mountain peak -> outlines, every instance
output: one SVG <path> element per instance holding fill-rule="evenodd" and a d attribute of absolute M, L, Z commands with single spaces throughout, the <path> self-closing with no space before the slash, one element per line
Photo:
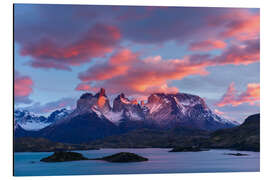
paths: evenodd
<path fill-rule="evenodd" d="M 81 95 L 80 98 L 81 99 L 88 99 L 93 97 L 94 96 L 90 93 L 85 93 Z"/>
<path fill-rule="evenodd" d="M 105 91 L 104 87 L 103 89 L 102 87 L 99 92 L 99 96 L 106 96 Z"/>
<path fill-rule="evenodd" d="M 121 98 L 125 98 L 125 97 L 124 93 L 122 93 L 118 96 Z"/>

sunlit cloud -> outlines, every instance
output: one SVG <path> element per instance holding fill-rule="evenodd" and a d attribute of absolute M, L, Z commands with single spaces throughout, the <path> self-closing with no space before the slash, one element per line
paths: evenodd
<path fill-rule="evenodd" d="M 260 99 L 260 84 L 258 83 L 251 83 L 247 84 L 247 87 L 245 91 L 241 93 L 237 93 L 239 92 L 235 89 L 235 84 L 233 83 L 231 83 L 226 92 L 217 104 L 217 106 L 221 107 L 229 105 L 234 106 L 238 106 L 244 103 L 247 103 L 251 105 L 255 105 L 259 103 Z"/>
<path fill-rule="evenodd" d="M 60 42 L 55 41 L 55 37 L 44 37 L 37 41 L 23 44 L 22 48 L 20 52 L 21 56 L 28 56 L 32 57 L 32 61 L 29 62 L 30 65 L 37 68 L 51 68 L 65 70 L 70 70 L 70 66 L 77 66 L 90 61 L 96 57 L 101 57 L 108 53 L 112 52 L 115 47 L 119 41 L 120 37 L 121 37 L 120 32 L 117 27 L 106 25 L 101 24 L 97 24 L 91 28 L 77 40 L 73 42 L 67 44 L 63 44 Z"/>
<path fill-rule="evenodd" d="M 30 101 L 29 96 L 32 92 L 34 90 L 32 89 L 33 85 L 33 81 L 32 80 L 29 76 L 25 76 L 21 75 L 18 71 L 15 71 L 14 84 L 14 89 L 15 103 L 31 103 L 31 99 Z"/>
<path fill-rule="evenodd" d="M 218 40 L 204 40 L 206 41 L 195 42 L 191 43 L 189 47 L 189 50 L 194 51 L 210 51 L 216 49 L 222 49 L 226 47 L 226 43 L 224 41 Z"/>

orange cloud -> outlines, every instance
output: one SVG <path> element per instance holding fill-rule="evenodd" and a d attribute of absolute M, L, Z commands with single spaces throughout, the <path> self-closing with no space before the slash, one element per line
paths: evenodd
<path fill-rule="evenodd" d="M 88 70 L 79 74 L 79 79 L 85 84 L 87 84 L 93 88 L 98 88 L 102 87 L 108 89 L 107 92 L 114 94 L 124 92 L 130 95 L 137 95 L 135 94 L 146 95 L 155 92 L 160 92 L 173 93 L 178 92 L 178 88 L 169 86 L 170 81 L 175 80 L 180 80 L 191 75 L 199 75 L 203 76 L 208 75 L 207 67 L 214 66 L 221 66 L 230 64 L 237 65 L 245 65 L 259 61 L 259 48 L 258 40 L 254 40 L 250 41 L 245 41 L 243 46 L 234 45 L 228 48 L 221 54 L 213 57 L 209 54 L 203 55 L 194 55 L 186 56 L 181 59 L 174 59 L 164 60 L 161 56 L 149 57 L 144 59 L 140 58 L 138 53 L 134 53 L 129 50 L 125 49 L 115 53 L 109 60 L 110 61 L 100 64 L 100 63 L 90 67 Z"/>
<path fill-rule="evenodd" d="M 247 90 L 246 88 L 245 92 L 239 94 L 236 90 L 235 87 L 234 83 L 231 83 L 226 92 L 221 99 L 216 105 L 220 107 L 222 107 L 228 105 L 236 106 L 240 105 L 244 103 L 249 103 L 250 105 L 254 105 L 258 103 L 260 100 L 260 84 L 258 83 L 251 83 L 247 85 Z"/>
<path fill-rule="evenodd" d="M 129 50 L 128 49 L 124 49 L 116 53 L 109 59 L 108 63 L 100 64 L 98 64 L 92 68 L 90 68 L 85 72 L 79 74 L 79 78 L 84 82 L 89 81 L 104 80 L 121 75 L 124 75 L 129 69 L 132 61 L 136 60 L 138 58 L 138 54 L 137 53 L 133 53 Z"/>
<path fill-rule="evenodd" d="M 78 87 L 74 88 L 78 91 L 91 91 L 92 89 L 89 84 L 84 84 L 82 83 L 76 86 Z"/>
<path fill-rule="evenodd" d="M 218 40 L 204 40 L 206 41 L 195 42 L 191 43 L 189 47 L 189 50 L 194 51 L 207 51 L 217 49 L 222 49 L 226 47 L 226 43 L 224 41 Z"/>

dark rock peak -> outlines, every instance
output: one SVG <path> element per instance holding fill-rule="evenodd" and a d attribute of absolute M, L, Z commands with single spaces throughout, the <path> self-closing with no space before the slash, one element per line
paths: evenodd
<path fill-rule="evenodd" d="M 118 95 L 115 99 L 116 100 L 120 100 L 122 98 L 127 99 L 129 98 L 126 98 L 124 93 L 122 93 Z"/>
<path fill-rule="evenodd" d="M 148 159 L 146 158 L 133 153 L 125 152 L 121 152 L 119 153 L 118 153 L 108 156 L 102 158 L 98 158 L 95 160 L 104 160 L 110 162 L 116 162 L 120 163 L 131 162 L 137 162 L 148 161 Z"/>
<path fill-rule="evenodd" d="M 100 92 L 100 96 L 105 96 L 105 89 L 103 88 L 101 88 L 99 94 Z"/>
<path fill-rule="evenodd" d="M 119 98 L 122 97 L 120 98 L 125 98 L 124 92 L 123 94 L 122 92 L 119 96 Z"/>
<path fill-rule="evenodd" d="M 90 93 L 83 93 L 85 94 L 81 95 L 80 99 L 85 99 L 92 98 L 94 96 Z"/>
<path fill-rule="evenodd" d="M 103 89 L 102 87 L 99 92 L 95 95 L 95 97 L 99 97 L 103 96 L 107 97 L 105 91 L 104 87 Z"/>

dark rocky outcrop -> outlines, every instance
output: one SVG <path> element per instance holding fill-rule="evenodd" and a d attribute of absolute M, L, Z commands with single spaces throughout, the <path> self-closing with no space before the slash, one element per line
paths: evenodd
<path fill-rule="evenodd" d="M 225 153 L 225 155 L 239 156 L 248 156 L 248 154 L 238 153 Z"/>
<path fill-rule="evenodd" d="M 189 147 L 176 147 L 169 151 L 170 152 L 196 152 L 210 150 L 208 149 L 197 147 L 191 146 Z"/>
<path fill-rule="evenodd" d="M 131 162 L 137 162 L 148 161 L 148 159 L 146 158 L 133 153 L 125 152 L 122 152 L 115 154 L 101 158 L 97 158 L 96 160 L 102 160 L 110 162 L 116 162 L 120 163 Z"/>
<path fill-rule="evenodd" d="M 42 159 L 39 161 L 46 162 L 60 162 L 71 161 L 88 160 L 88 158 L 84 157 L 82 154 L 74 152 L 68 152 L 60 151 L 58 152 L 54 152 L 54 154 L 48 157 Z"/>

